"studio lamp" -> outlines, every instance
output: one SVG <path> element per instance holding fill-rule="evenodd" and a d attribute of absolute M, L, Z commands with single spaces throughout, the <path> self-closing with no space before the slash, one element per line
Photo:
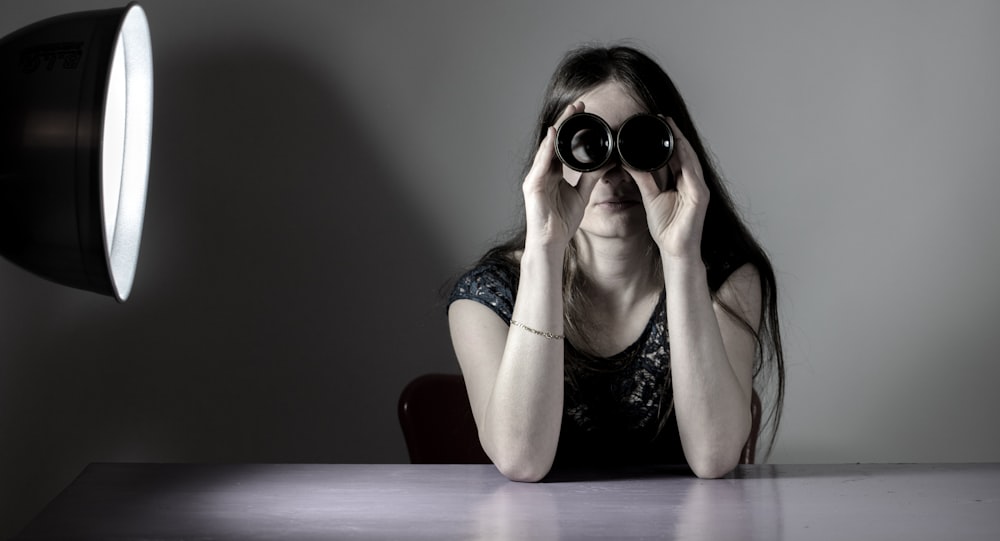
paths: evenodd
<path fill-rule="evenodd" d="M 137 3 L 121 8 L 66 14 L 34 23 L 0 39 L 0 254 L 17 265 L 54 282 L 110 296 L 123 303 L 132 289 L 144 217 L 151 140 L 153 87 L 151 42 L 146 14 Z"/>

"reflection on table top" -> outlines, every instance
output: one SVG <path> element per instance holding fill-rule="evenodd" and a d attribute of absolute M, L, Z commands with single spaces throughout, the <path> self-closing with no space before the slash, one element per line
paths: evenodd
<path fill-rule="evenodd" d="M 304 465 L 92 464 L 15 539 L 483 539 L 770 539 L 934 539 L 1000 539 L 1000 464 L 844 465 L 771 465 L 741 466 L 726 479 L 702 481 L 681 470 L 667 468 L 613 472 L 579 472 L 554 474 L 544 483 L 524 484 L 507 481 L 490 465 Z"/>

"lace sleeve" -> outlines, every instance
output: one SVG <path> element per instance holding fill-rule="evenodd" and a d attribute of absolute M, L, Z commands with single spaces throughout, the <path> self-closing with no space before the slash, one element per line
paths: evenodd
<path fill-rule="evenodd" d="M 455 300 L 466 299 L 478 302 L 490 308 L 509 325 L 511 320 L 515 294 L 515 280 L 511 271 L 499 265 L 486 263 L 478 266 L 466 273 L 458 280 L 451 293 L 448 300 L 449 307 Z"/>

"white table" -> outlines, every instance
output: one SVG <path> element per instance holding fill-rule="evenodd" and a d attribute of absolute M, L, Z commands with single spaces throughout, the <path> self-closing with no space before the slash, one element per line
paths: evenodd
<path fill-rule="evenodd" d="M 1000 540 L 1000 464 L 850 465 L 742 466 L 724 480 L 699 480 L 681 470 L 668 468 L 614 472 L 561 474 L 537 485 L 509 482 L 489 465 L 280 465 L 91 464 L 15 539 L 259 539 L 263 540 L 362 539 L 544 539 L 625 539 L 908 540 Z"/>

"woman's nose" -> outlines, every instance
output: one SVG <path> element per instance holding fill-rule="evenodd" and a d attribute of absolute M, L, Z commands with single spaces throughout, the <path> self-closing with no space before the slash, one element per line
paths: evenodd
<path fill-rule="evenodd" d="M 632 178 L 616 160 L 601 176 L 601 181 L 610 184 L 617 185 L 632 182 Z"/>

